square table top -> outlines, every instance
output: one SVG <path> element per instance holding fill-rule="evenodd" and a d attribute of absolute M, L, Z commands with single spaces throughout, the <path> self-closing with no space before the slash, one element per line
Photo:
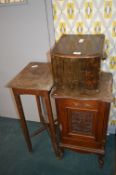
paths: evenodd
<path fill-rule="evenodd" d="M 37 90 L 50 91 L 53 85 L 53 80 L 51 70 L 51 65 L 50 63 L 34 62 L 30 62 L 28 65 L 7 84 L 7 87 L 12 88 L 20 89 L 33 90 Z"/>

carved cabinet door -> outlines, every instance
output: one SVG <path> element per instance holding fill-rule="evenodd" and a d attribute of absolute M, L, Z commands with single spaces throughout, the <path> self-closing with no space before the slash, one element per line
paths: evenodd
<path fill-rule="evenodd" d="M 79 148 L 83 147 L 83 150 L 86 150 L 88 147 L 90 152 L 92 152 L 93 151 L 89 149 L 93 149 L 94 153 L 96 149 L 104 149 L 104 145 L 106 132 L 107 125 L 108 115 L 105 115 L 108 113 L 108 109 L 109 107 L 107 103 L 98 101 L 80 100 L 69 99 L 57 98 L 56 101 L 57 111 L 60 129 L 61 134 L 60 143 L 60 144 L 70 148 L 71 147 L 75 149 L 76 149 L 76 145 Z"/>

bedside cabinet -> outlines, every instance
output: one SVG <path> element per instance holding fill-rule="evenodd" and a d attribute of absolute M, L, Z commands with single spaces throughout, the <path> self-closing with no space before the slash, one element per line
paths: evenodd
<path fill-rule="evenodd" d="M 98 155 L 100 167 L 104 164 L 103 157 L 105 154 L 105 149 L 106 137 L 108 121 L 110 107 L 110 103 L 113 99 L 112 94 L 112 75 L 109 73 L 101 73 L 100 80 L 99 88 L 99 92 L 94 94 L 95 93 L 90 92 L 86 93 L 82 92 L 76 89 L 68 89 L 54 87 L 53 91 L 52 89 L 52 94 L 55 99 L 56 105 L 57 115 L 59 123 L 60 138 L 59 145 L 62 149 L 66 148 L 84 153 L 94 153 Z"/>

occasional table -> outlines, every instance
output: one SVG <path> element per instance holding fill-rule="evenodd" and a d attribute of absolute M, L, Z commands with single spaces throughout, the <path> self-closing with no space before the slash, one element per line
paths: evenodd
<path fill-rule="evenodd" d="M 44 128 L 41 128 L 32 135 L 35 135 L 47 128 L 49 128 L 49 131 L 52 144 L 54 151 L 57 157 L 61 156 L 57 145 L 57 140 L 55 128 L 55 122 L 52 114 L 52 110 L 50 100 L 50 92 L 53 85 L 53 81 L 51 71 L 50 63 L 31 62 L 12 80 L 8 83 L 8 87 L 11 88 L 14 95 L 14 97 L 19 115 L 22 129 L 29 151 L 33 151 L 32 150 L 31 138 L 30 138 L 28 129 L 26 121 L 21 100 L 21 95 L 34 95 L 36 99 L 38 110 L 40 118 L 40 121 L 44 124 Z M 42 109 L 42 105 L 41 101 L 43 100 L 46 108 L 48 123 L 45 120 Z"/>

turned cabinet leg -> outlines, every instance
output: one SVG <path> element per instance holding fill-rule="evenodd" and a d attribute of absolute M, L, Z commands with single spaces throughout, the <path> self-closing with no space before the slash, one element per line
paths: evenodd
<path fill-rule="evenodd" d="M 104 155 L 98 155 L 98 161 L 100 168 L 102 168 L 104 164 Z"/>

